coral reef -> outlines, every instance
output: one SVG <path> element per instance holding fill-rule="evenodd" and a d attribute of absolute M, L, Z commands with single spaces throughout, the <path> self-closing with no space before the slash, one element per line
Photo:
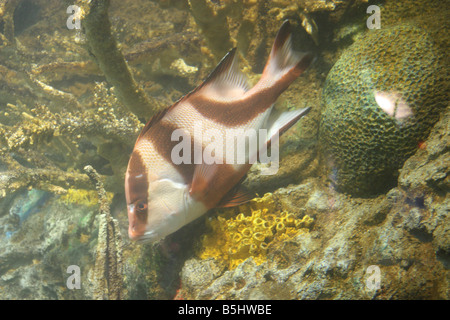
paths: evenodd
<path fill-rule="evenodd" d="M 14 23 L 14 19 L 13 15 L 15 10 L 19 4 L 21 0 L 9 0 L 0 2 L 0 18 L 3 22 L 3 32 L 1 35 L 1 47 L 11 45 L 15 43 Z"/>
<path fill-rule="evenodd" d="M 112 106 L 102 103 L 95 113 L 88 111 L 74 113 L 70 112 L 53 113 L 44 105 L 37 106 L 31 110 L 21 111 L 25 109 L 11 105 L 7 118 L 17 117 L 22 120 L 11 126 L 7 125 L 0 126 L 2 163 L 9 170 L 2 173 L 0 188 L 0 195 L 4 196 L 31 185 L 44 190 L 61 193 L 65 193 L 65 188 L 71 186 L 81 188 L 90 188 L 88 180 L 86 176 L 73 170 L 66 170 L 70 167 L 80 169 L 92 156 L 89 148 L 95 143 L 101 146 L 111 140 L 116 141 L 115 146 L 118 150 L 129 144 L 130 138 L 135 136 L 142 125 L 135 117 L 129 117 L 118 118 Z M 122 171 L 128 159 L 122 154 L 122 158 L 115 159 Z M 86 139 L 86 134 L 90 134 L 91 141 Z M 108 182 L 107 186 L 111 185 L 115 182 Z M 41 153 L 35 152 L 44 149 Z M 49 147 L 54 146 L 53 150 Z"/>
<path fill-rule="evenodd" d="M 292 239 L 302 232 L 307 232 L 313 223 L 313 219 L 306 215 L 299 220 L 293 213 L 289 213 L 285 211 L 281 212 L 276 208 L 272 194 L 268 193 L 263 197 L 252 200 L 250 204 L 244 205 L 239 207 L 240 212 L 236 217 L 233 209 L 225 210 L 214 217 L 209 219 L 207 224 L 211 231 L 203 236 L 199 258 L 206 259 L 212 257 L 219 260 L 224 260 L 228 265 L 228 269 L 233 269 L 249 257 L 253 257 L 254 262 L 259 265 L 267 259 L 267 252 L 284 242 Z"/>
<path fill-rule="evenodd" d="M 92 299 L 89 286 L 88 271 L 92 263 L 92 253 L 95 249 L 97 241 L 96 224 L 89 223 L 96 214 L 97 208 L 91 211 L 84 206 L 68 204 L 59 201 L 58 197 L 50 197 L 20 224 L 15 224 L 10 214 L 0 215 L 0 277 L 0 299 Z M 81 270 L 81 290 L 68 290 L 65 284 L 67 279 L 70 275 L 66 269 L 71 265 L 78 265 Z"/>
<path fill-rule="evenodd" d="M 423 106 L 448 102 L 447 90 L 434 80 L 442 76 L 437 73 L 424 77 L 438 57 L 443 66 L 449 65 L 449 37 L 448 8 L 439 0 L 339 0 L 327 1 L 305 0 L 156 0 L 112 1 L 8 0 L 0 3 L 0 299 L 11 299 L 301 299 L 448 299 L 450 255 L 448 178 L 449 106 L 415 153 L 400 166 L 398 185 L 377 197 L 359 198 L 341 193 L 331 183 L 317 147 L 324 81 L 330 69 L 353 42 L 359 46 L 372 31 L 371 49 L 378 52 L 384 39 L 372 39 L 389 31 L 401 35 L 408 31 L 407 43 L 399 37 L 378 55 L 381 61 L 398 49 L 400 58 L 415 49 L 421 53 L 406 71 L 411 72 L 424 65 L 415 76 L 402 78 L 394 67 L 391 74 L 380 67 L 372 77 L 387 86 L 396 80 L 413 88 L 429 82 L 427 89 L 412 95 L 410 100 L 428 100 Z M 155 245 L 131 243 L 125 236 L 128 224 L 123 193 L 123 174 L 134 142 L 145 121 L 160 106 L 168 106 L 198 85 L 232 46 L 238 47 L 244 71 L 254 82 L 264 66 L 277 30 L 284 19 L 290 19 L 294 28 L 293 45 L 298 51 L 316 51 L 317 62 L 285 92 L 276 107 L 281 110 L 311 106 L 311 112 L 281 138 L 280 169 L 275 176 L 260 176 L 261 164 L 255 164 L 244 183 L 249 189 L 265 196 L 235 209 L 219 209 L 187 226 Z M 380 98 L 396 100 L 393 110 L 387 110 L 401 131 L 411 129 L 402 95 L 384 92 Z M 369 3 L 381 6 L 382 30 L 368 30 L 365 25 Z M 67 6 L 74 4 L 82 7 L 82 30 L 67 29 Z M 71 290 L 66 285 L 69 265 L 80 266 L 81 290 Z M 369 265 L 379 267 L 382 287 L 374 290 L 367 286 Z M 141 99 L 151 101 L 150 106 L 131 106 Z M 99 14 L 102 19 L 89 22 L 89 13 Z M 361 69 L 360 83 L 370 71 Z M 353 58 L 363 63 L 365 54 Z M 427 122 L 429 116 L 413 119 Z M 106 22 L 95 32 L 95 24 Z M 237 245 L 232 241 L 241 238 Z"/>
<path fill-rule="evenodd" d="M 446 68 L 443 63 L 444 54 L 435 45 L 432 38 L 424 29 L 408 24 L 395 26 L 368 32 L 345 51 L 327 76 L 323 96 L 325 108 L 322 112 L 320 139 L 332 171 L 331 175 L 339 190 L 360 196 L 366 196 L 385 192 L 396 183 L 398 172 L 405 160 L 415 152 L 420 142 L 425 140 L 448 100 L 448 85 L 446 81 Z"/>
<path fill-rule="evenodd" d="M 111 27 L 108 15 L 109 0 L 101 0 L 90 3 L 88 7 L 84 5 L 81 10 L 85 12 L 82 23 L 85 28 L 87 43 L 97 63 L 109 82 L 114 86 L 119 97 L 125 106 L 131 110 L 136 116 L 147 118 L 157 112 L 160 108 L 159 104 L 155 101 L 150 101 L 141 88 L 137 86 L 127 66 L 122 53 L 118 48 L 114 37 L 111 31 Z M 83 1 L 79 4 L 82 5 Z"/>
<path fill-rule="evenodd" d="M 449 112 L 447 111 L 436 125 L 426 142 L 427 147 L 419 150 L 408 160 L 400 171 L 399 186 L 376 198 L 353 198 L 325 186 L 317 177 L 311 178 L 301 184 L 279 189 L 273 193 L 282 209 L 303 208 L 302 212 L 314 217 L 314 229 L 293 239 L 277 250 L 276 254 L 262 263 L 257 263 L 252 256 L 231 270 L 227 269 L 220 260 L 192 258 L 185 262 L 181 275 L 182 281 L 180 295 L 188 299 L 445 299 L 449 299 L 450 221 L 449 217 L 448 170 L 448 134 Z M 379 268 L 381 277 L 379 289 L 368 286 L 372 274 L 370 266 Z"/>

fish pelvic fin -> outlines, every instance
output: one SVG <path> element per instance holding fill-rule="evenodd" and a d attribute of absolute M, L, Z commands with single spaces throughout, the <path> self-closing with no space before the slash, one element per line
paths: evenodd
<path fill-rule="evenodd" d="M 314 55 L 308 52 L 304 53 L 294 51 L 292 47 L 292 33 L 290 24 L 288 20 L 286 20 L 279 29 L 275 40 L 267 63 L 265 67 L 260 81 L 262 81 L 270 86 L 276 85 L 280 86 L 280 92 L 284 91 L 300 74 L 304 72 L 307 68 L 314 60 Z"/>

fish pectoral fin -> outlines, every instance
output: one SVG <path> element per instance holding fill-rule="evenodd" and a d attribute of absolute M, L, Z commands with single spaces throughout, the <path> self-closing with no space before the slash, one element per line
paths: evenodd
<path fill-rule="evenodd" d="M 193 179 L 189 191 L 189 195 L 193 197 L 196 201 L 202 201 L 206 198 L 208 193 L 212 188 L 215 175 L 218 169 L 218 164 L 206 164 L 204 163 L 196 165 L 194 170 Z"/>
<path fill-rule="evenodd" d="M 232 207 L 240 205 L 245 203 L 251 200 L 257 196 L 252 192 L 247 190 L 241 185 L 237 185 L 230 190 L 221 200 L 217 205 L 216 207 L 226 208 L 227 207 Z"/>

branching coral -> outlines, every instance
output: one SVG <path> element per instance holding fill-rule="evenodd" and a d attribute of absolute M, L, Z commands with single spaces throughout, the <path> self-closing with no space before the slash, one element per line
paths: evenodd
<path fill-rule="evenodd" d="M 113 159 L 110 164 L 115 178 L 121 179 L 120 170 L 125 166 L 127 159 L 125 149 L 131 145 L 142 125 L 136 116 L 113 109 L 118 105 L 111 101 L 111 96 L 100 83 L 95 91 L 96 96 L 92 108 L 84 111 L 52 113 L 45 105 L 38 105 L 31 110 L 21 104 L 15 105 L 9 104 L 0 119 L 0 164 L 5 170 L 1 172 L 0 181 L 0 199 L 21 189 L 31 187 L 64 194 L 69 187 L 92 189 L 86 175 L 78 172 L 86 163 L 93 162 L 94 157 L 99 157 L 90 151 L 92 148 L 98 152 L 103 150 L 103 157 Z M 111 191 L 117 189 L 117 180 L 106 180 L 106 188 Z M 111 151 L 123 150 L 112 156 Z M 109 144 L 114 140 L 114 148 Z M 1 124 L 11 122 L 13 125 Z"/>
<path fill-rule="evenodd" d="M 108 16 L 108 9 L 110 2 L 109 0 L 98 0 L 90 3 L 85 15 L 82 23 L 85 29 L 87 41 L 90 49 L 95 58 L 96 63 L 97 63 L 109 82 L 116 88 L 118 96 L 127 108 L 139 117 L 147 118 L 149 114 L 155 113 L 160 107 L 157 101 L 152 101 L 147 97 L 142 89 L 135 82 L 128 68 L 122 52 L 119 50 L 115 39 L 111 32 L 111 25 Z"/>
<path fill-rule="evenodd" d="M 129 67 L 135 67 L 139 65 L 144 70 L 136 72 L 136 77 L 145 72 L 145 76 L 151 78 L 156 75 L 165 75 L 186 76 L 182 73 L 176 72 L 171 68 L 173 64 L 181 58 L 191 60 L 189 61 L 184 61 L 188 64 L 202 60 L 202 56 L 200 56 L 200 50 L 196 49 L 200 46 L 200 38 L 196 33 L 190 32 L 185 32 L 156 38 L 152 38 L 138 44 L 124 51 L 124 57 Z M 44 78 L 44 82 L 48 79 L 53 81 L 75 76 L 96 76 L 103 75 L 97 64 L 90 60 L 86 61 L 75 61 L 71 62 L 59 61 L 41 65 L 34 67 L 31 71 L 31 75 L 37 77 Z"/>
<path fill-rule="evenodd" d="M 0 22 L 3 22 L 3 33 L 1 37 L 1 42 L 5 45 L 15 44 L 14 27 L 13 14 L 20 1 L 21 0 L 7 0 L 0 3 Z"/>
<path fill-rule="evenodd" d="M 223 56 L 232 46 L 229 30 L 226 28 L 227 24 L 227 15 L 229 15 L 230 7 L 227 3 L 219 5 L 209 0 L 189 0 L 189 4 L 191 9 L 191 12 L 197 23 L 202 30 L 207 40 L 208 45 L 217 57 Z M 235 5 L 242 5 L 242 0 L 240 1 L 229 1 Z"/>
<path fill-rule="evenodd" d="M 91 274 L 94 286 L 94 298 L 101 300 L 105 299 L 114 300 L 118 300 L 123 298 L 123 280 L 122 267 L 123 269 L 122 252 L 123 243 L 119 228 L 118 221 L 111 216 L 109 208 L 110 203 L 100 177 L 92 166 L 86 166 L 84 169 L 92 182 L 94 182 L 98 195 L 100 207 L 99 212 L 99 226 L 98 243 L 96 251 L 96 259 L 93 274 Z"/>
<path fill-rule="evenodd" d="M 217 259 L 224 260 L 228 265 L 229 269 L 232 269 L 251 256 L 258 265 L 267 259 L 267 253 L 275 245 L 292 239 L 302 232 L 307 231 L 311 226 L 313 222 L 312 218 L 306 215 L 300 219 L 295 214 L 284 211 L 277 210 L 273 195 L 269 192 L 261 198 L 257 198 L 253 200 L 248 204 L 239 207 L 240 214 L 235 215 L 234 209 L 228 209 L 209 219 L 207 223 L 212 232 L 203 236 L 199 253 L 199 257 L 203 259 L 212 257 Z"/>

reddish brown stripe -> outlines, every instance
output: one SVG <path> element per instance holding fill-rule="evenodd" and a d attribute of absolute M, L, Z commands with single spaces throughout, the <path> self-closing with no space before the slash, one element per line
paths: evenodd
<path fill-rule="evenodd" d="M 130 158 L 128 166 L 128 171 L 129 173 L 134 175 L 145 174 L 146 172 L 146 168 L 144 163 L 139 153 L 135 150 L 134 150 Z"/>
<path fill-rule="evenodd" d="M 197 95 L 189 97 L 189 102 L 201 115 L 218 123 L 228 126 L 237 126 L 245 124 L 253 119 L 272 105 L 278 96 L 273 96 L 272 90 L 267 89 L 245 99 L 243 99 L 231 103 L 216 101 L 214 101 L 202 95 Z"/>
<path fill-rule="evenodd" d="M 294 80 L 310 65 L 313 60 L 313 55 L 308 53 L 301 59 L 297 65 L 278 80 L 274 85 L 269 88 L 264 89 L 252 95 L 247 98 L 232 102 L 227 102 L 215 101 L 201 94 L 195 94 L 188 97 L 188 102 L 201 114 L 207 118 L 227 126 L 238 126 L 247 123 L 266 110 L 274 103 L 281 93 L 285 91 Z"/>
<path fill-rule="evenodd" d="M 147 205 L 148 199 L 148 178 L 145 165 L 139 153 L 135 149 L 131 156 L 128 167 L 128 177 L 125 184 L 126 197 L 128 205 L 133 204 L 135 205 L 135 210 L 136 214 L 132 215 L 129 215 L 129 222 L 133 229 L 135 229 L 136 234 L 141 234 L 145 231 L 145 227 L 148 215 L 148 210 L 136 210 L 140 203 Z"/>
<path fill-rule="evenodd" d="M 128 204 L 134 203 L 139 200 L 147 200 L 148 196 L 148 179 L 146 169 L 141 157 L 139 153 L 135 150 L 132 154 L 129 162 L 128 169 L 128 178 L 126 182 L 126 191 L 128 196 L 127 200 Z M 139 176 L 141 178 L 135 178 Z"/>
<path fill-rule="evenodd" d="M 288 88 L 290 84 L 298 78 L 308 67 L 314 59 L 313 55 L 307 52 L 302 58 L 297 64 L 297 65 L 279 79 L 272 88 L 273 94 L 277 97 Z"/>
<path fill-rule="evenodd" d="M 183 177 L 186 184 L 191 183 L 193 175 L 194 169 L 194 157 L 194 142 L 191 136 L 191 159 L 190 164 L 186 164 L 182 163 L 178 165 L 173 164 L 171 156 L 172 149 L 181 141 L 171 141 L 171 137 L 174 130 L 178 129 L 177 127 L 171 124 L 160 121 L 154 125 L 141 139 L 148 139 L 155 147 L 157 151 L 166 161 L 170 162 Z"/>

